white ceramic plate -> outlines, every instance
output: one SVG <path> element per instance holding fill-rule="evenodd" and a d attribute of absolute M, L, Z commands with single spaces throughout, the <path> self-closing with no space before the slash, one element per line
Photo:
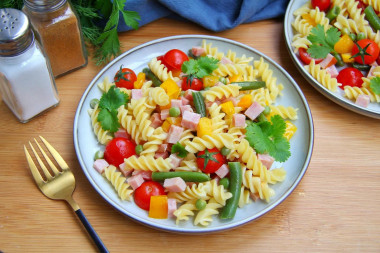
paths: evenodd
<path fill-rule="evenodd" d="M 353 101 L 343 96 L 343 90 L 338 87 L 338 91 L 334 92 L 330 91 L 321 84 L 309 73 L 304 69 L 303 64 L 296 54 L 295 54 L 291 45 L 294 34 L 294 29 L 292 28 L 292 24 L 295 18 L 293 14 L 295 10 L 296 10 L 309 1 L 306 0 L 291 0 L 287 8 L 285 16 L 284 25 L 284 30 L 287 47 L 293 61 L 301 73 L 305 78 L 311 85 L 325 96 L 341 106 L 354 112 L 367 116 L 375 118 L 380 119 L 380 105 L 377 103 L 371 103 L 367 108 L 356 105 Z"/>
<path fill-rule="evenodd" d="M 259 218 L 282 202 L 295 188 L 303 176 L 311 159 L 313 144 L 313 124 L 310 110 L 305 98 L 295 82 L 281 67 L 269 58 L 252 48 L 234 41 L 218 37 L 199 35 L 186 35 L 163 38 L 143 44 L 124 53 L 110 63 L 103 69 L 98 74 L 92 81 L 82 96 L 77 109 L 74 122 L 74 144 L 79 162 L 87 178 L 96 190 L 108 203 L 121 212 L 131 218 L 146 225 L 162 230 L 184 233 L 201 233 L 218 231 L 233 228 Z M 203 39 L 205 39 L 222 52 L 226 52 L 230 49 L 236 52 L 238 57 L 244 54 L 248 57 L 252 56 L 256 60 L 263 57 L 273 71 L 279 82 L 284 85 L 283 96 L 277 99 L 278 103 L 287 106 L 293 106 L 298 108 L 298 119 L 294 122 L 298 129 L 291 141 L 291 157 L 282 165 L 287 171 L 286 180 L 273 186 L 276 194 L 269 203 L 258 201 L 238 210 L 234 219 L 230 220 L 221 220 L 216 216 L 210 226 L 206 227 L 194 226 L 191 221 L 175 224 L 175 219 L 149 219 L 147 212 L 137 207 L 133 202 L 121 201 L 114 190 L 92 166 L 94 153 L 103 147 L 97 141 L 92 129 L 88 111 L 91 99 L 101 97 L 101 92 L 96 84 L 101 81 L 107 76 L 111 79 L 122 64 L 138 72 L 142 70 L 152 58 L 160 55 L 171 49 L 176 48 L 187 52 L 192 46 L 200 46 Z"/>

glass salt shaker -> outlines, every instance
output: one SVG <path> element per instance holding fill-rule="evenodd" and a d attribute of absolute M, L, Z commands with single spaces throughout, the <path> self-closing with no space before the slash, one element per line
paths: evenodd
<path fill-rule="evenodd" d="M 0 9 L 0 93 L 4 102 L 18 119 L 24 123 L 50 108 L 57 106 L 59 102 L 58 94 L 51 69 L 48 60 L 44 54 L 38 42 L 36 41 L 27 16 L 23 12 L 16 9 L 8 8 Z"/>
<path fill-rule="evenodd" d="M 87 55 L 78 17 L 75 11 L 71 6 L 70 2 L 66 0 L 24 0 L 23 10 L 29 18 L 37 39 L 44 49 L 49 59 L 54 76 L 57 77 L 79 68 L 83 67 L 87 65 Z"/>

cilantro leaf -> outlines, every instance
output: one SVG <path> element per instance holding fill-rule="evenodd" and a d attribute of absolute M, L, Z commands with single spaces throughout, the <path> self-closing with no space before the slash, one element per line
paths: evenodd
<path fill-rule="evenodd" d="M 291 156 L 290 149 L 290 145 L 288 140 L 284 136 L 286 128 L 286 124 L 284 120 L 278 115 L 272 116 L 270 121 L 260 122 L 258 123 L 250 122 L 246 128 L 246 138 L 251 146 L 259 153 L 269 153 L 276 161 L 283 162 L 287 160 Z"/>
<path fill-rule="evenodd" d="M 196 59 L 190 59 L 189 61 L 185 61 L 182 65 L 181 69 L 183 73 L 193 78 L 202 78 L 206 76 L 211 74 L 214 70 L 218 68 L 218 64 L 219 62 L 217 59 L 205 56 Z"/>
<path fill-rule="evenodd" d="M 324 27 L 320 24 L 316 25 L 318 26 L 312 28 L 311 31 L 310 35 L 307 36 L 307 38 L 312 44 L 307 51 L 310 55 L 312 57 L 317 59 L 320 58 L 326 58 L 327 54 L 331 52 L 335 52 L 334 47 L 335 44 L 339 41 L 341 33 L 340 32 L 337 28 L 333 27 L 329 28 L 325 33 Z"/>
<path fill-rule="evenodd" d="M 371 79 L 370 83 L 370 87 L 374 93 L 380 95 L 380 77 L 375 77 Z"/>
<path fill-rule="evenodd" d="M 189 152 L 186 150 L 184 146 L 182 146 L 178 141 L 177 143 L 173 145 L 171 149 L 171 153 L 176 154 L 177 154 L 178 157 L 185 158 Z"/>
<path fill-rule="evenodd" d="M 97 121 L 98 120 L 101 124 L 102 128 L 107 131 L 114 132 L 118 131 L 120 125 L 118 121 L 117 115 L 117 111 L 115 110 L 101 109 L 98 115 Z"/>

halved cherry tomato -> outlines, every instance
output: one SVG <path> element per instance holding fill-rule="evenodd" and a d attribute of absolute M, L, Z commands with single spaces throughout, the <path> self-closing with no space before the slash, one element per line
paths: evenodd
<path fill-rule="evenodd" d="M 104 153 L 104 158 L 108 163 L 113 165 L 117 167 L 124 162 L 124 158 L 127 158 L 133 155 L 137 155 L 135 150 L 136 146 L 134 142 L 131 140 L 127 139 L 123 137 L 117 137 L 113 139 L 106 145 Z"/>
<path fill-rule="evenodd" d="M 188 77 L 184 77 L 182 81 L 181 89 L 185 91 L 189 89 L 193 90 L 197 90 L 198 91 L 203 89 L 204 87 L 202 80 L 197 78 L 192 78 L 192 80 Z"/>
<path fill-rule="evenodd" d="M 164 195 L 166 195 L 164 187 L 159 183 L 154 181 L 146 181 L 140 185 L 134 192 L 134 200 L 136 204 L 136 205 L 145 210 L 149 211 L 150 205 L 150 200 L 151 196 Z"/>
<path fill-rule="evenodd" d="M 189 60 L 187 54 L 180 50 L 176 49 L 172 49 L 163 55 L 163 59 L 164 63 L 168 68 L 168 69 L 172 71 L 175 70 L 181 70 L 182 63 Z"/>
<path fill-rule="evenodd" d="M 133 89 L 134 87 L 134 83 L 137 79 L 137 77 L 134 71 L 128 68 L 122 68 L 122 66 L 121 64 L 119 71 L 115 74 L 114 81 L 116 86 L 120 88 Z"/>
<path fill-rule="evenodd" d="M 362 76 L 363 78 L 363 74 L 357 69 L 352 67 L 347 67 L 349 68 L 342 69 L 339 73 L 337 77 L 337 81 L 342 84 L 341 88 L 344 88 L 345 86 L 360 87 L 361 87 L 363 83 Z"/>
<path fill-rule="evenodd" d="M 316 64 L 320 63 L 323 59 L 316 59 L 312 58 L 308 52 L 307 54 L 307 50 L 303 48 L 299 48 L 299 52 L 300 58 L 302 61 L 304 63 L 308 65 L 309 65 L 312 59 L 314 59 L 314 60 Z"/>
<path fill-rule="evenodd" d="M 331 3 L 331 0 L 312 0 L 311 3 L 313 8 L 316 9 L 314 8 L 318 7 L 320 11 L 324 11 L 328 9 Z"/>
<path fill-rule="evenodd" d="M 356 57 L 354 58 L 357 63 L 364 64 L 371 64 L 375 61 L 376 61 L 379 55 L 379 48 L 377 44 L 377 43 L 372 40 L 368 39 L 363 39 L 356 42 L 352 49 L 352 55 Z M 362 55 L 364 55 L 364 61 L 363 63 L 363 59 Z"/>
<path fill-rule="evenodd" d="M 226 159 L 220 152 L 217 148 L 212 148 L 214 149 L 207 149 L 198 153 L 197 158 L 197 164 L 199 169 L 200 169 L 205 173 L 213 173 L 219 169 L 222 165 L 226 163 Z"/>

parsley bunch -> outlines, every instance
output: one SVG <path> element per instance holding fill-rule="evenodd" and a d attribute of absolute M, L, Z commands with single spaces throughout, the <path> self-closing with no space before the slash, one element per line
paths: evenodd
<path fill-rule="evenodd" d="M 329 28 L 325 33 L 324 27 L 320 24 L 316 25 L 318 26 L 312 28 L 311 31 L 310 35 L 308 35 L 307 39 L 312 43 L 307 51 L 310 55 L 312 57 L 316 59 L 322 58 L 326 58 L 329 52 L 330 53 L 336 53 L 334 49 L 334 45 L 339 41 L 341 33 L 340 32 L 337 28 L 333 27 Z"/>
<path fill-rule="evenodd" d="M 290 145 L 288 140 L 284 136 L 286 128 L 286 124 L 284 120 L 279 115 L 275 115 L 271 117 L 270 121 L 262 121 L 257 123 L 253 122 L 249 123 L 246 129 L 246 138 L 251 146 L 255 149 L 257 153 L 267 153 L 273 157 L 277 161 L 281 162 L 285 162 L 291 155 L 290 150 Z"/>
<path fill-rule="evenodd" d="M 197 59 L 191 59 L 188 61 L 183 62 L 181 69 L 183 73 L 185 73 L 188 78 L 188 81 L 191 83 L 194 78 L 202 78 L 211 74 L 214 70 L 218 68 L 218 64 L 219 62 L 217 59 L 205 56 L 204 56 Z"/>

